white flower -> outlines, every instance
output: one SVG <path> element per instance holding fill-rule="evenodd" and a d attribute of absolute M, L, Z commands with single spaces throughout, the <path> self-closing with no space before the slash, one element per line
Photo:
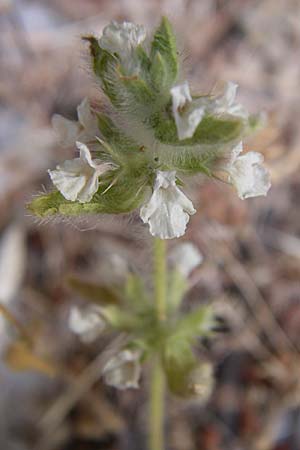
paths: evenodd
<path fill-rule="evenodd" d="M 143 26 L 134 24 L 129 22 L 124 22 L 121 24 L 113 20 L 109 25 L 104 28 L 102 36 L 99 40 L 100 47 L 112 54 L 116 52 L 127 70 L 131 71 L 136 67 L 137 61 L 135 60 L 134 53 L 135 48 L 145 40 L 146 36 L 146 32 Z"/>
<path fill-rule="evenodd" d="M 115 356 L 110 359 L 103 368 L 102 373 L 106 384 L 117 388 L 122 390 L 130 388 L 139 388 L 139 380 L 141 373 L 141 368 L 139 360 L 140 358 L 140 351 L 123 350 Z"/>
<path fill-rule="evenodd" d="M 150 227 L 150 233 L 154 236 L 164 239 L 170 239 L 182 236 L 185 232 L 186 226 L 189 220 L 189 216 L 196 212 L 191 201 L 180 191 L 176 184 L 176 171 L 157 171 L 153 193 L 148 203 L 143 206 L 140 211 L 140 216 L 144 223 L 148 223 Z"/>
<path fill-rule="evenodd" d="M 174 266 L 187 278 L 193 270 L 199 265 L 203 262 L 203 256 L 192 242 L 183 242 L 175 247 L 170 254 L 170 260 L 173 266 Z"/>
<path fill-rule="evenodd" d="M 61 193 L 67 200 L 74 201 L 78 200 L 81 203 L 89 202 L 97 191 L 99 186 L 98 177 L 115 166 L 111 163 L 105 163 L 99 160 L 95 160 L 93 161 L 88 147 L 84 143 L 77 142 L 76 144 L 80 152 L 80 156 L 81 157 L 66 161 L 62 164 L 57 166 L 55 170 L 47 170 L 53 183 Z"/>
<path fill-rule="evenodd" d="M 201 397 L 202 401 L 207 401 L 211 395 L 213 390 L 214 384 L 214 376 L 213 367 L 211 363 L 207 362 L 203 362 L 190 374 L 189 381 L 191 387 L 195 394 Z"/>
<path fill-rule="evenodd" d="M 175 86 L 170 90 L 172 98 L 172 110 L 176 125 L 177 129 L 178 137 L 181 140 L 186 139 L 192 137 L 197 127 L 201 121 L 204 115 L 205 111 L 204 105 L 196 101 L 193 102 L 190 92 L 188 84 L 186 80 L 183 84 Z"/>
<path fill-rule="evenodd" d="M 101 308 L 96 305 L 91 305 L 85 308 L 72 307 L 70 312 L 69 319 L 69 327 L 72 332 L 79 336 L 82 341 L 87 343 L 95 340 L 103 331 L 105 327 L 105 322 L 101 315 Z"/>
<path fill-rule="evenodd" d="M 244 155 L 239 156 L 243 149 L 242 142 L 241 142 L 232 150 L 231 159 L 224 169 L 227 171 L 229 180 L 235 187 L 241 200 L 251 197 L 266 195 L 271 186 L 270 177 L 268 172 L 262 165 L 264 159 L 262 154 L 255 152 L 249 152 Z"/>
<path fill-rule="evenodd" d="M 53 128 L 57 135 L 62 146 L 66 147 L 71 146 L 75 143 L 76 139 L 86 143 L 90 141 L 95 139 L 95 136 L 99 134 L 96 117 L 92 114 L 90 105 L 89 101 L 86 97 L 80 104 L 77 108 L 78 121 L 74 121 L 67 119 L 62 116 L 58 114 L 54 114 L 52 118 L 52 124 Z"/>
<path fill-rule="evenodd" d="M 247 119 L 249 115 L 248 113 L 241 104 L 235 102 L 237 90 L 239 85 L 231 81 L 226 83 L 222 83 L 221 85 L 217 86 L 216 91 L 217 91 L 216 96 L 212 104 L 212 108 L 210 108 L 214 114 L 229 114 L 243 118 Z"/>

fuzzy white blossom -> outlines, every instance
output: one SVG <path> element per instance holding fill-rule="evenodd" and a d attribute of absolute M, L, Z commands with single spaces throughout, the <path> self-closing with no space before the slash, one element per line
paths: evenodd
<path fill-rule="evenodd" d="M 179 85 L 175 86 L 170 90 L 172 98 L 172 108 L 173 116 L 175 120 L 179 140 L 187 139 L 192 137 L 197 127 L 201 121 L 205 113 L 205 106 L 198 101 L 193 101 L 190 93 L 189 86 L 187 80 L 185 82 Z"/>
<path fill-rule="evenodd" d="M 244 149 L 241 141 L 232 151 L 230 160 L 224 168 L 228 175 L 229 182 L 233 184 L 237 191 L 240 198 L 243 199 L 259 196 L 265 196 L 270 188 L 271 186 L 270 177 L 268 172 L 262 165 L 264 160 L 263 155 L 257 152 L 249 152 L 243 155 L 239 155 Z"/>
<path fill-rule="evenodd" d="M 53 183 L 56 187 L 67 200 L 74 201 L 78 201 L 81 203 L 89 202 L 97 191 L 99 186 L 99 176 L 112 169 L 115 167 L 112 163 L 104 162 L 100 160 L 92 160 L 90 152 L 87 146 L 83 143 L 77 142 L 76 144 L 80 152 L 80 156 L 71 160 L 68 160 L 57 166 L 55 170 L 47 170 Z"/>
<path fill-rule="evenodd" d="M 226 83 L 219 84 L 216 88 L 215 98 L 210 108 L 207 109 L 211 110 L 214 114 L 228 114 L 240 117 L 246 119 L 249 115 L 248 113 L 242 105 L 236 102 L 236 97 L 238 86 L 239 85 L 235 83 L 230 81 Z"/>
<path fill-rule="evenodd" d="M 91 112 L 91 108 L 89 100 L 86 97 L 80 104 L 77 108 L 78 121 L 70 120 L 58 114 L 54 114 L 52 118 L 52 124 L 53 128 L 59 139 L 60 143 L 63 147 L 68 147 L 73 145 L 78 140 L 85 143 L 95 140 L 95 138 L 99 133 L 96 116 Z"/>
<path fill-rule="evenodd" d="M 122 390 L 130 388 L 139 388 L 139 381 L 141 373 L 140 358 L 140 351 L 132 351 L 127 349 L 122 351 L 108 361 L 102 370 L 102 374 L 104 378 L 106 384 Z"/>
<path fill-rule="evenodd" d="M 181 272 L 184 277 L 188 277 L 193 270 L 203 262 L 203 256 L 197 248 L 192 242 L 183 242 L 171 250 L 170 257 L 170 261 L 175 268 Z"/>
<path fill-rule="evenodd" d="M 182 236 L 185 232 L 187 224 L 189 220 L 189 216 L 196 212 L 191 201 L 183 194 L 176 184 L 176 171 L 157 171 L 156 178 L 152 195 L 150 199 L 140 210 L 140 215 L 143 222 L 149 224 L 151 234 L 162 239 L 170 239 Z"/>
<path fill-rule="evenodd" d="M 104 28 L 103 33 L 99 41 L 100 47 L 112 54 L 117 53 L 126 70 L 132 72 L 138 68 L 138 63 L 135 57 L 134 52 L 137 46 L 141 44 L 146 39 L 146 33 L 145 29 L 142 25 L 138 25 L 128 22 L 119 23 L 113 20 L 109 25 Z"/>
<path fill-rule="evenodd" d="M 69 327 L 72 332 L 77 335 L 84 342 L 88 343 L 93 341 L 98 338 L 105 328 L 105 322 L 102 317 L 101 312 L 101 308 L 96 305 L 90 305 L 84 308 L 74 307 L 71 308 L 69 316 Z"/>

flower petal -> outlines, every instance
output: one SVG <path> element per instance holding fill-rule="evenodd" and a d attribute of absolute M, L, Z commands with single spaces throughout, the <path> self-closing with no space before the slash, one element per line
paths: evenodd
<path fill-rule="evenodd" d="M 92 342 L 101 334 L 105 327 L 105 322 L 101 316 L 101 308 L 95 305 L 92 305 L 85 308 L 72 307 L 70 311 L 69 320 L 69 327 L 72 332 L 78 335 L 83 342 Z"/>
<path fill-rule="evenodd" d="M 232 165 L 227 168 L 229 175 L 229 179 L 236 188 L 240 198 L 244 199 L 257 196 L 266 195 L 271 185 L 269 173 L 261 164 L 263 163 L 263 155 L 256 152 L 249 152 L 246 154 L 238 157 Z"/>
<path fill-rule="evenodd" d="M 238 86 L 239 85 L 235 83 L 230 81 L 229 82 L 220 84 L 216 89 L 215 100 L 213 101 L 212 112 L 215 114 L 229 114 L 243 118 L 248 118 L 249 114 L 241 104 L 235 102 Z"/>
<path fill-rule="evenodd" d="M 233 149 L 232 149 L 230 154 L 229 163 L 227 164 L 231 165 L 235 162 L 238 157 L 243 150 L 243 144 L 241 140 Z"/>
<path fill-rule="evenodd" d="M 86 182 L 86 177 L 80 174 L 80 169 L 82 168 L 82 164 L 80 158 L 75 158 L 77 159 L 65 161 L 61 166 L 57 166 L 56 170 L 47 170 L 53 183 L 61 193 L 66 199 L 72 201 L 76 201 L 80 192 L 83 188 Z"/>
<path fill-rule="evenodd" d="M 95 122 L 94 121 L 94 117 L 91 111 L 91 108 L 89 100 L 85 97 L 79 105 L 78 104 L 77 110 L 78 120 L 81 125 L 87 130 L 90 128 L 91 123 Z"/>
<path fill-rule="evenodd" d="M 102 373 L 106 384 L 117 388 L 122 390 L 130 388 L 139 388 L 139 380 L 141 373 L 141 368 L 139 360 L 140 358 L 140 352 L 136 351 L 127 350 L 123 350 L 115 356 L 110 359 L 106 364 L 103 369 Z"/>
<path fill-rule="evenodd" d="M 48 172 L 53 183 L 66 199 L 73 201 L 77 200 L 82 203 L 89 202 L 97 191 L 99 186 L 98 178 L 100 174 L 109 169 L 107 162 L 102 165 L 106 167 L 99 166 L 92 160 L 90 152 L 87 146 L 83 143 L 77 142 L 76 144 L 80 152 L 80 157 L 72 160 L 68 160 L 56 167 L 56 170 L 49 170 Z"/>
<path fill-rule="evenodd" d="M 185 232 L 187 224 L 189 220 L 189 214 L 193 214 L 196 212 L 191 201 L 184 195 L 176 185 L 175 171 L 158 171 L 154 187 L 153 193 L 150 199 L 140 210 L 140 216 L 144 223 L 148 223 L 151 234 L 162 239 L 170 239 L 182 236 Z"/>
<path fill-rule="evenodd" d="M 177 129 L 178 137 L 181 140 L 186 139 L 192 137 L 197 127 L 201 121 L 205 113 L 205 109 L 204 105 L 200 105 L 197 103 L 192 104 L 192 99 L 187 81 L 186 80 L 183 84 L 175 86 L 170 90 L 172 98 L 172 110 L 176 125 Z"/>
<path fill-rule="evenodd" d="M 146 32 L 143 26 L 138 25 L 128 22 L 119 23 L 113 20 L 109 25 L 104 28 L 102 36 L 99 41 L 100 47 L 106 50 L 111 53 L 116 53 L 121 56 L 125 51 L 125 56 L 128 51 L 132 48 L 136 47 L 144 41 L 146 37 Z"/>
<path fill-rule="evenodd" d="M 91 154 L 89 148 L 84 143 L 77 141 L 76 144 L 77 147 L 80 151 L 80 158 L 84 164 L 86 164 L 92 168 L 96 168 L 97 166 L 98 165 L 94 162 L 93 162 Z"/>
<path fill-rule="evenodd" d="M 180 244 L 171 250 L 170 256 L 170 260 L 173 265 L 187 278 L 193 270 L 199 265 L 203 262 L 203 256 L 192 242 L 187 241 Z"/>
<path fill-rule="evenodd" d="M 75 141 L 81 130 L 81 127 L 79 123 L 65 118 L 58 114 L 54 114 L 52 118 L 52 126 L 59 139 L 60 144 L 64 147 L 67 147 L 73 145 Z"/>

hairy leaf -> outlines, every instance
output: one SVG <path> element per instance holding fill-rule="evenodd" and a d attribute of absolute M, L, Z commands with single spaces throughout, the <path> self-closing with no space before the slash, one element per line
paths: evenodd
<path fill-rule="evenodd" d="M 163 17 L 161 22 L 153 37 L 153 40 L 151 50 L 151 60 L 155 62 L 156 54 L 159 53 L 164 62 L 167 71 L 167 75 L 168 83 L 170 86 L 176 81 L 178 73 L 178 61 L 176 39 L 174 34 L 170 23 L 166 17 Z"/>
<path fill-rule="evenodd" d="M 199 124 L 192 138 L 181 140 L 178 139 L 177 129 L 173 117 L 166 112 L 153 114 L 150 120 L 150 125 L 154 130 L 155 137 L 162 143 L 177 146 L 192 146 L 197 144 L 206 145 L 226 144 L 231 141 L 237 140 L 244 130 L 244 122 L 240 119 L 231 117 L 225 118 L 217 117 L 206 115 Z"/>

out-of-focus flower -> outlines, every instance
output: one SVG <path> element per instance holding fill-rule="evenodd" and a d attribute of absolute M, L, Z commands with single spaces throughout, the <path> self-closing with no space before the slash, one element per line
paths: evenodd
<path fill-rule="evenodd" d="M 18 224 L 13 224 L 4 232 L 0 242 L 0 303 L 9 304 L 11 300 L 13 300 L 19 289 L 23 278 L 26 266 L 26 252 L 24 231 Z"/>
<path fill-rule="evenodd" d="M 122 351 L 108 361 L 104 367 L 102 373 L 106 384 L 117 388 L 122 390 L 130 388 L 139 388 L 139 379 L 141 374 L 140 357 L 140 351 L 132 351 L 127 349 Z"/>
<path fill-rule="evenodd" d="M 170 254 L 170 260 L 173 266 L 177 268 L 185 277 L 188 277 L 193 270 L 199 265 L 203 262 L 203 256 L 192 242 L 183 242 L 175 247 Z"/>
<path fill-rule="evenodd" d="M 78 201 L 81 203 L 89 202 L 97 191 L 99 186 L 99 176 L 112 169 L 115 167 L 112 163 L 105 162 L 98 160 L 92 160 L 90 152 L 87 146 L 83 143 L 77 142 L 76 144 L 80 152 L 80 156 L 81 157 L 66 161 L 60 165 L 57 166 L 55 170 L 47 170 L 53 183 L 66 199 L 72 201 Z"/>
<path fill-rule="evenodd" d="M 172 103 L 172 110 L 176 125 L 177 129 L 178 137 L 181 140 L 186 139 L 192 137 L 197 127 L 201 121 L 204 115 L 205 111 L 205 107 L 197 101 L 193 102 L 190 92 L 188 82 L 186 81 L 180 85 L 175 86 L 171 89 Z"/>
<path fill-rule="evenodd" d="M 262 165 L 264 160 L 263 155 L 257 152 L 249 152 L 244 155 L 239 156 L 243 149 L 242 141 L 232 150 L 230 161 L 224 168 L 228 175 L 229 182 L 233 184 L 237 191 L 240 198 L 244 199 L 252 197 L 266 195 L 271 186 L 270 177 L 268 172 Z"/>
<path fill-rule="evenodd" d="M 193 392 L 200 397 L 203 402 L 207 401 L 211 395 L 214 386 L 214 382 L 213 367 L 211 363 L 205 362 L 202 363 L 191 373 L 190 380 L 191 387 Z"/>
<path fill-rule="evenodd" d="M 106 282 L 110 282 L 113 284 L 124 283 L 130 271 L 129 263 L 124 257 L 119 254 L 114 252 L 110 252 L 110 253 L 106 255 L 103 259 L 103 263 L 101 266 L 101 275 Z"/>
<path fill-rule="evenodd" d="M 95 140 L 95 136 L 99 136 L 99 130 L 97 124 L 97 119 L 95 115 L 91 112 L 91 108 L 89 100 L 86 97 L 80 104 L 77 108 L 78 121 L 69 120 L 62 116 L 58 114 L 54 114 L 52 118 L 52 126 L 58 137 L 61 145 L 64 147 L 72 146 L 78 140 L 85 143 Z"/>
<path fill-rule="evenodd" d="M 94 341 L 104 330 L 106 325 L 101 314 L 101 308 L 96 305 L 90 305 L 84 308 L 74 307 L 71 308 L 69 316 L 69 327 L 72 332 L 79 336 L 82 341 L 88 343 Z"/>
<path fill-rule="evenodd" d="M 180 191 L 176 184 L 176 171 L 157 171 L 156 178 L 152 195 L 149 201 L 140 209 L 140 215 L 143 222 L 149 224 L 151 234 L 162 239 L 170 239 L 182 236 L 185 232 L 187 224 L 189 220 L 189 216 L 196 212 L 191 201 Z"/>

